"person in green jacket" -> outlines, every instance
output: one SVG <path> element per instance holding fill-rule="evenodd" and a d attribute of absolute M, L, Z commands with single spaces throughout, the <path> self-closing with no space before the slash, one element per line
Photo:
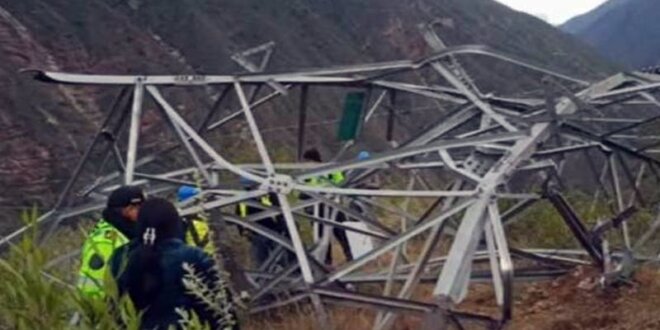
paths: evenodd
<path fill-rule="evenodd" d="M 145 195 L 140 188 L 132 186 L 123 186 L 112 192 L 108 198 L 107 205 L 102 214 L 102 218 L 89 233 L 83 245 L 81 253 L 82 257 L 77 284 L 78 289 L 86 296 L 97 298 L 105 297 L 104 281 L 108 268 L 108 263 L 114 251 L 125 244 L 136 235 L 136 223 L 141 205 L 145 200 Z"/>

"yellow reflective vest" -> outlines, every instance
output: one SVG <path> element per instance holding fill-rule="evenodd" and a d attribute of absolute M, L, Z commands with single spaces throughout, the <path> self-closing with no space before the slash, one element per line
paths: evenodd
<path fill-rule="evenodd" d="M 345 177 L 343 173 L 339 171 L 340 172 L 335 172 L 331 173 L 326 176 L 315 177 L 307 179 L 305 182 L 306 184 L 319 187 L 332 185 L 337 186 L 341 185 L 345 181 Z"/>
<path fill-rule="evenodd" d="M 248 215 L 248 205 L 245 203 L 240 203 L 239 206 L 239 216 L 242 218 L 246 218 Z M 260 201 L 262 205 L 269 207 L 272 207 L 273 205 L 272 201 L 270 199 L 268 195 L 261 197 Z"/>
<path fill-rule="evenodd" d="M 111 224 L 105 220 L 101 220 L 89 234 L 84 243 L 81 252 L 82 257 L 77 284 L 78 289 L 86 296 L 97 298 L 103 298 L 105 294 L 104 282 L 109 262 L 115 250 L 129 242 L 129 239 Z M 209 225 L 206 221 L 200 219 L 192 220 L 192 225 L 187 228 L 185 240 L 188 245 L 195 246 L 200 248 L 210 255 L 214 254 L 215 250 Z"/>
<path fill-rule="evenodd" d="M 198 247 L 205 251 L 207 254 L 211 255 L 215 254 L 216 249 L 213 240 L 212 232 L 209 225 L 206 220 L 200 219 L 194 219 L 189 222 L 188 227 L 186 231 L 185 240 L 188 245 Z"/>
<path fill-rule="evenodd" d="M 104 286 L 104 282 L 110 259 L 115 250 L 129 242 L 128 238 L 111 224 L 104 220 L 101 220 L 90 233 L 84 243 L 81 253 L 82 257 L 77 286 L 80 291 L 85 295 L 90 297 L 101 298 L 105 296 Z"/>

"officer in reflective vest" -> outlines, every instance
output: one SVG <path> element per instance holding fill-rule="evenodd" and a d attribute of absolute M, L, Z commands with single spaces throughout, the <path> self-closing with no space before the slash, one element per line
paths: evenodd
<path fill-rule="evenodd" d="M 102 218 L 87 236 L 81 251 L 82 257 L 77 286 L 84 295 L 97 298 L 105 297 L 104 284 L 109 260 L 115 250 L 128 242 L 135 234 L 139 209 L 145 198 L 144 194 L 140 188 L 129 186 L 119 188 L 112 192 L 107 201 L 107 206 L 102 213 Z"/>
<path fill-rule="evenodd" d="M 250 240 L 251 253 L 253 261 L 255 267 L 259 267 L 266 261 L 277 245 L 275 242 L 264 236 L 239 228 L 239 232 Z M 287 236 L 288 232 L 285 222 L 281 215 L 261 219 L 256 223 L 280 235 Z M 249 205 L 244 202 L 238 204 L 236 208 L 236 215 L 245 220 L 249 216 L 263 211 L 263 209 Z M 275 207 L 280 207 L 276 195 L 271 193 L 256 200 L 266 208 Z M 253 190 L 256 184 L 247 178 L 241 178 L 241 184 L 246 191 Z M 289 253 L 285 253 L 285 259 L 286 257 Z"/>
<path fill-rule="evenodd" d="M 245 203 L 240 203 L 238 213 L 239 217 L 244 218 L 245 218 L 251 213 L 253 213 L 249 211 L 249 206 Z M 264 196 L 260 198 L 260 203 L 265 206 L 268 207 L 272 207 L 273 205 L 270 196 Z"/>
<path fill-rule="evenodd" d="M 344 183 L 345 179 L 345 175 L 341 171 L 337 171 L 329 174 L 327 176 L 323 176 L 311 178 L 306 181 L 307 184 L 315 186 L 339 186 Z M 303 160 L 310 162 L 318 163 L 322 163 L 322 158 L 320 153 L 317 149 L 313 148 L 306 151 L 303 155 Z"/>
<path fill-rule="evenodd" d="M 200 248 L 210 255 L 214 254 L 216 250 L 213 241 L 213 237 L 208 222 L 202 214 L 196 214 L 188 217 L 183 217 L 185 233 L 185 241 L 188 245 L 195 246 Z M 181 186 L 177 193 L 177 199 L 179 203 L 189 203 L 191 199 L 200 194 L 201 190 L 198 188 L 190 186 Z"/>
<path fill-rule="evenodd" d="M 331 173 L 326 176 L 314 177 L 306 180 L 305 184 L 312 186 L 324 187 L 341 186 L 345 180 L 345 176 L 341 171 Z M 339 243 L 346 258 L 349 262 L 353 257 L 345 230 L 338 228 L 333 228 L 332 233 Z M 320 204 L 317 210 L 306 210 L 307 213 L 323 218 L 328 218 L 332 216 L 332 209 L 326 205 Z M 313 148 L 306 151 L 303 155 L 303 160 L 310 162 L 322 163 L 322 158 L 320 153 L 317 149 Z M 322 241 L 324 237 L 324 226 L 320 224 L 316 224 L 316 237 Z M 325 263 L 328 265 L 332 264 L 332 249 L 329 245 L 325 257 Z M 346 221 L 346 216 L 341 212 L 336 213 L 335 221 L 340 222 Z M 303 200 L 310 197 L 303 194 L 299 197 Z"/>

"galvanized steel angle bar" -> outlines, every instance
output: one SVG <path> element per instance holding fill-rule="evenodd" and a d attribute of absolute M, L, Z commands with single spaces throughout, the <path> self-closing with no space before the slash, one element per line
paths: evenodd
<path fill-rule="evenodd" d="M 305 193 L 313 198 L 317 203 L 321 203 L 338 211 L 345 214 L 346 216 L 365 223 L 368 224 L 381 231 L 383 234 L 392 236 L 396 234 L 396 232 L 381 223 L 375 219 L 372 219 L 355 211 L 348 207 L 346 207 L 341 204 L 336 202 L 330 198 L 328 198 L 318 193 L 309 191 Z"/>
<path fill-rule="evenodd" d="M 216 99 L 204 118 L 197 127 L 197 132 L 202 135 L 208 131 L 208 126 L 211 121 L 216 113 L 220 110 L 223 103 L 231 91 L 234 85 L 227 84 L 222 90 Z"/>
<path fill-rule="evenodd" d="M 487 223 L 485 227 L 485 233 L 484 233 L 486 244 L 487 250 L 489 255 L 490 267 L 492 283 L 493 284 L 496 301 L 499 306 L 502 306 L 504 302 L 504 290 L 502 280 L 502 275 L 500 271 L 500 266 L 497 247 L 496 248 L 495 240 L 493 232 L 492 224 Z"/>
<path fill-rule="evenodd" d="M 405 232 L 393 237 L 389 240 L 384 242 L 378 247 L 359 258 L 342 266 L 328 276 L 321 282 L 326 284 L 336 280 L 340 280 L 342 276 L 346 275 L 359 268 L 397 246 L 406 242 L 410 239 L 443 222 L 447 219 L 461 212 L 473 204 L 473 200 L 468 199 L 459 202 L 453 207 L 449 209 L 434 219 L 417 225 Z"/>
<path fill-rule="evenodd" d="M 316 281 L 312 272 L 310 264 L 299 232 L 292 214 L 290 206 L 286 196 L 280 193 L 279 192 L 278 198 L 288 230 L 302 274 L 303 280 L 308 286 L 311 301 L 318 315 L 317 325 L 324 329 L 331 327 L 330 319 L 318 295 L 312 291 L 312 286 Z"/>
<path fill-rule="evenodd" d="M 564 269 L 578 265 L 582 265 L 585 263 L 575 263 L 567 261 L 562 259 L 558 259 L 551 257 L 535 253 L 525 251 L 525 250 L 514 248 L 510 248 L 510 253 L 513 258 L 530 260 L 540 264 L 546 266 L 557 269 Z"/>
<path fill-rule="evenodd" d="M 136 83 L 134 87 L 132 108 L 131 113 L 131 119 L 129 131 L 129 137 L 126 160 L 126 167 L 124 175 L 124 185 L 130 185 L 133 181 L 133 176 L 135 169 L 138 147 L 138 141 L 140 133 L 140 125 L 142 114 L 142 110 L 144 95 L 144 91 L 143 78 L 140 77 L 136 79 Z"/>
<path fill-rule="evenodd" d="M 382 189 L 378 190 L 366 189 L 337 188 L 327 187 L 320 187 L 297 184 L 293 184 L 295 189 L 302 192 L 312 192 L 335 195 L 346 195 L 353 196 L 358 195 L 362 196 L 385 197 L 418 197 L 422 198 L 443 197 L 472 197 L 476 196 L 478 192 L 476 190 L 462 191 L 450 191 L 428 190 L 396 190 Z"/>
<path fill-rule="evenodd" d="M 368 110 L 364 118 L 364 122 L 367 123 L 375 112 L 379 108 L 381 104 L 385 99 L 389 91 L 385 90 L 381 92 L 381 93 L 374 103 Z"/>
<path fill-rule="evenodd" d="M 295 295 L 285 300 L 281 301 L 276 301 L 272 303 L 265 305 L 254 307 L 249 309 L 249 314 L 253 315 L 264 312 L 274 309 L 279 308 L 300 302 L 301 301 L 310 297 L 310 293 L 304 292 Z"/>
<path fill-rule="evenodd" d="M 596 264 L 602 265 L 603 259 L 600 249 L 601 244 L 600 240 L 592 238 L 584 224 L 572 208 L 571 206 L 562 195 L 556 192 L 550 191 L 546 195 L 548 199 L 558 211 L 573 234 L 578 241 L 587 252 Z"/>
<path fill-rule="evenodd" d="M 499 124 L 508 131 L 513 132 L 518 130 L 502 116 L 494 112 L 490 105 L 482 100 L 465 86 L 464 86 L 460 80 L 443 65 L 437 62 L 431 64 L 434 69 L 452 85 L 464 93 L 473 104 L 477 106 L 481 111 Z"/>
<path fill-rule="evenodd" d="M 581 80 L 566 76 L 517 59 L 510 55 L 504 55 L 481 45 L 465 45 L 463 46 L 450 47 L 444 50 L 417 62 L 409 61 L 399 61 L 315 70 L 311 70 L 289 73 L 223 76 L 211 75 L 206 76 L 200 75 L 148 76 L 146 82 L 153 85 L 170 85 L 189 86 L 232 83 L 236 78 L 245 83 L 266 83 L 270 80 L 283 83 L 296 82 L 337 83 L 363 81 L 364 79 L 335 78 L 326 76 L 344 74 L 364 74 L 376 71 L 385 71 L 378 76 L 383 76 L 405 70 L 416 70 L 438 60 L 451 55 L 471 54 L 488 56 L 524 67 L 531 70 L 588 86 L 588 83 Z M 35 79 L 45 82 L 68 84 L 107 85 L 134 85 L 137 76 L 75 74 L 41 71 L 33 71 Z"/>
<path fill-rule="evenodd" d="M 405 299 L 409 298 L 413 293 L 414 288 L 419 284 L 422 274 L 427 267 L 432 253 L 436 246 L 443 232 L 446 227 L 447 221 L 441 223 L 436 225 L 431 229 L 431 233 L 426 239 L 421 251 L 417 259 L 399 292 L 398 298 Z M 441 211 L 446 211 L 456 202 L 456 198 L 448 198 L 446 199 L 439 199 L 421 216 L 416 225 L 424 222 L 439 205 L 442 205 Z M 379 318 L 378 322 L 374 325 L 374 329 L 386 329 L 391 328 L 395 320 L 395 316 L 391 314 L 387 314 Z M 461 190 L 465 183 L 460 179 L 452 183 L 450 190 Z"/>
<path fill-rule="evenodd" d="M 496 202 L 491 202 L 488 207 L 488 216 L 490 225 L 499 257 L 499 269 L 492 269 L 493 272 L 501 272 L 500 280 L 502 281 L 502 295 L 503 320 L 507 321 L 512 318 L 513 298 L 513 284 L 514 274 L 513 263 L 510 254 L 507 241 L 506 234 L 503 227 L 502 222 Z"/>
<path fill-rule="evenodd" d="M 624 176 L 628 182 L 629 186 L 633 192 L 632 194 L 631 203 L 634 204 L 635 200 L 639 202 L 640 206 L 644 207 L 646 204 L 644 197 L 639 188 L 639 186 L 641 183 L 641 176 L 638 178 L 634 176 L 630 167 L 623 155 L 621 153 L 615 152 L 614 155 L 620 164 L 623 170 Z"/>
<path fill-rule="evenodd" d="M 383 296 L 390 296 L 392 292 L 394 284 L 394 276 L 405 251 L 407 247 L 406 243 L 396 247 L 393 258 L 391 260 L 388 274 L 383 291 Z M 414 189 L 415 179 L 414 172 L 412 172 L 410 176 L 409 181 L 407 188 L 409 190 Z M 407 220 L 405 217 L 401 217 L 401 231 L 404 232 L 407 230 Z M 376 318 L 375 325 L 378 326 L 386 315 L 382 313 L 379 313 Z M 403 205 L 404 211 L 408 211 L 407 210 L 410 204 L 410 198 L 406 198 Z"/>
<path fill-rule="evenodd" d="M 299 210 L 321 203 L 320 201 L 310 201 L 306 200 L 301 203 L 296 205 L 291 208 L 294 215 L 308 219 L 313 222 L 316 222 L 333 227 L 357 233 L 379 239 L 386 239 L 392 236 L 390 234 L 376 231 L 369 229 L 361 229 L 346 225 L 340 222 L 337 222 L 330 219 L 320 217 L 299 211 Z M 245 204 L 249 205 L 250 207 L 263 209 L 263 211 L 252 215 L 244 219 L 244 221 L 253 222 L 257 222 L 260 220 L 280 215 L 282 213 L 280 209 L 273 207 L 266 207 L 256 202 L 248 201 Z"/>
<path fill-rule="evenodd" d="M 620 183 L 619 176 L 616 164 L 615 154 L 611 154 L 608 158 L 610 165 L 610 169 L 611 181 L 617 204 L 617 209 L 619 213 L 623 212 L 625 207 L 623 199 L 623 194 Z M 632 248 L 627 224 L 624 222 L 621 227 L 622 231 L 623 240 L 626 247 L 629 251 Z"/>
<path fill-rule="evenodd" d="M 209 125 L 205 128 L 210 131 L 219 128 L 223 126 L 232 120 L 237 118 L 243 114 L 243 109 L 232 112 L 231 114 L 230 114 L 212 124 Z M 260 107 L 264 105 L 278 97 L 284 95 L 276 91 L 265 96 L 255 101 L 250 103 L 251 110 L 255 110 Z M 294 87 L 291 84 L 283 86 L 287 89 Z"/>
<path fill-rule="evenodd" d="M 146 86 L 147 91 L 151 94 L 155 101 L 161 106 L 177 125 L 179 125 L 188 136 L 212 159 L 219 165 L 240 176 L 259 183 L 264 183 L 264 179 L 249 172 L 244 170 L 237 166 L 232 164 L 226 160 L 219 154 L 202 138 L 197 133 L 193 128 L 188 125 L 185 121 L 162 96 L 156 87 L 152 86 Z"/>
<path fill-rule="evenodd" d="M 440 150 L 439 153 L 442 160 L 446 165 L 450 169 L 454 172 L 475 183 L 480 183 L 482 178 L 468 170 L 459 168 L 449 153 L 445 150 Z"/>
<path fill-rule="evenodd" d="M 465 213 L 457 231 L 446 262 L 436 284 L 434 291 L 434 296 L 450 298 L 454 302 L 462 301 L 467 293 L 467 286 L 469 282 L 469 276 L 472 262 L 472 258 L 477 250 L 478 244 L 483 232 L 483 227 L 486 220 L 485 213 L 491 196 L 482 196 L 475 200 L 470 206 Z"/>
<path fill-rule="evenodd" d="M 373 199 L 368 196 L 355 196 L 354 198 L 364 203 L 388 212 L 393 213 L 399 216 L 403 217 L 408 220 L 417 221 L 417 217 L 410 213 L 395 206 L 383 204 Z"/>
<path fill-rule="evenodd" d="M 309 219 L 313 222 L 319 223 L 325 226 L 328 226 L 356 233 L 378 239 L 385 240 L 391 237 L 391 235 L 384 234 L 382 233 L 367 229 L 361 229 L 346 225 L 340 222 L 334 221 L 327 219 L 308 214 L 305 212 L 294 212 L 294 215 Z"/>
<path fill-rule="evenodd" d="M 123 100 L 128 94 L 128 88 L 123 88 L 117 97 L 92 141 L 79 161 L 61 193 L 53 206 L 52 210 L 57 211 L 62 207 L 69 196 L 74 184 L 78 181 L 85 166 L 88 162 L 95 148 L 108 133 L 115 133 L 121 128 L 129 110 L 121 111 L 120 118 L 111 132 L 107 132 L 107 126 L 109 126 L 115 116 L 121 109 L 121 104 Z M 60 221 L 58 218 L 50 227 L 42 239 L 42 242 L 46 241 L 54 232 Z M 42 217 L 41 220 L 46 221 L 50 217 Z M 108 154 L 111 149 L 107 148 L 104 153 Z M 110 140 L 110 148 L 114 145 Z"/>
<path fill-rule="evenodd" d="M 401 311 L 425 313 L 429 311 L 433 308 L 433 305 L 425 303 L 409 300 L 400 299 L 389 297 L 385 297 L 377 295 L 370 295 L 362 293 L 326 289 L 320 287 L 315 287 L 313 291 L 328 299 L 336 299 L 339 301 L 350 301 L 363 303 L 369 306 L 379 306 L 379 308 Z"/>
<path fill-rule="evenodd" d="M 71 190 L 76 181 L 78 180 L 81 172 L 88 161 L 94 149 L 101 140 L 102 138 L 106 137 L 108 133 L 116 133 L 123 124 L 124 120 L 129 111 L 123 111 L 116 125 L 111 132 L 107 131 L 107 126 L 109 126 L 112 120 L 121 108 L 121 102 L 128 94 L 128 89 L 124 87 L 115 100 L 115 104 L 110 109 L 94 138 L 92 142 L 88 147 L 81 159 L 74 170 L 70 178 L 62 192 L 60 194 L 53 208 L 57 209 L 63 205 Z M 104 152 L 107 154 L 109 149 Z"/>
<path fill-rule="evenodd" d="M 484 215 L 497 186 L 507 179 L 522 161 L 529 158 L 535 151 L 538 143 L 544 141 L 549 137 L 550 124 L 542 123 L 533 126 L 529 137 L 519 139 L 511 150 L 491 168 L 484 178 L 481 187 L 483 194 L 476 203 L 471 206 L 465 214 L 457 233 L 457 238 L 451 248 L 447 263 L 441 273 L 434 294 L 442 299 L 449 298 L 455 302 L 461 301 L 467 292 L 468 276 L 472 257 L 476 251 L 477 244 L 483 230 L 484 220 Z M 577 109 L 564 102 L 557 111 L 559 115 L 574 113 Z M 588 95 L 602 86 L 596 85 L 580 94 Z"/>
<path fill-rule="evenodd" d="M 257 301 L 261 298 L 268 294 L 274 289 L 283 281 L 293 274 L 295 271 L 299 270 L 299 264 L 294 264 L 288 266 L 284 269 L 280 271 L 280 273 L 275 275 L 275 277 L 259 288 L 258 291 L 251 295 L 251 304 Z"/>
<path fill-rule="evenodd" d="M 175 135 L 178 139 L 180 143 L 184 146 L 190 157 L 193 161 L 202 177 L 204 178 L 207 184 L 211 184 L 212 180 L 210 175 L 205 165 L 202 161 L 197 152 L 192 145 L 190 141 L 188 136 L 184 133 L 181 127 L 169 115 L 165 112 L 162 107 L 158 107 L 161 111 L 163 116 L 166 120 Z"/>
<path fill-rule="evenodd" d="M 306 179 L 326 175 L 335 172 L 368 167 L 394 161 L 413 156 L 427 153 L 456 148 L 471 147 L 476 147 L 483 143 L 507 141 L 515 141 L 528 136 L 529 132 L 520 131 L 516 132 L 496 134 L 485 136 L 455 140 L 444 140 L 424 145 L 418 145 L 400 148 L 392 151 L 374 155 L 367 160 L 342 162 L 341 163 L 322 166 L 317 169 L 306 171 L 293 176 L 297 181 L 301 182 Z"/>
<path fill-rule="evenodd" d="M 275 174 L 275 170 L 269 155 L 265 144 L 249 104 L 246 98 L 245 94 L 241 85 L 238 81 L 234 81 L 234 88 L 239 98 L 241 104 L 243 108 L 244 114 L 257 147 L 259 154 L 264 165 L 266 169 L 267 174 L 270 176 Z"/>
<path fill-rule="evenodd" d="M 397 147 L 396 150 L 399 150 L 403 148 L 418 147 L 427 144 L 433 140 L 441 137 L 472 119 L 476 117 L 480 112 L 472 106 L 468 106 L 465 108 L 459 109 L 438 121 L 429 129 L 423 132 L 418 136 L 413 138 L 407 142 L 403 143 L 401 147 Z M 373 169 L 368 169 L 357 177 L 349 180 L 349 183 L 355 183 L 371 175 L 376 171 Z"/>

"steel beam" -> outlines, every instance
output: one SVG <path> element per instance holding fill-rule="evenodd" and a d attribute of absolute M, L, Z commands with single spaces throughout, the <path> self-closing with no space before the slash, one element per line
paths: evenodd
<path fill-rule="evenodd" d="M 144 95 L 144 91 L 143 78 L 137 78 L 135 84 L 133 95 L 133 100 L 131 113 L 131 117 L 128 146 L 126 160 L 126 167 L 124 175 L 124 184 L 129 185 L 133 182 L 138 146 L 138 141 L 140 133 L 140 126 L 142 114 L 142 106 Z"/>

